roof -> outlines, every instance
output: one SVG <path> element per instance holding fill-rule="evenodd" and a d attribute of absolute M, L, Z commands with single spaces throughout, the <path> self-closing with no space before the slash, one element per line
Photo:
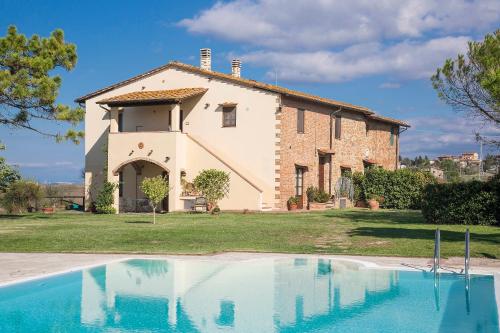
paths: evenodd
<path fill-rule="evenodd" d="M 99 104 L 106 104 L 112 106 L 132 105 L 143 104 L 156 104 L 160 103 L 177 102 L 192 97 L 203 94 L 209 89 L 203 88 L 183 88 L 181 89 L 151 91 L 144 91 L 132 92 L 104 99 L 97 102 Z"/>
<path fill-rule="evenodd" d="M 181 70 L 235 83 L 254 88 L 272 92 L 287 96 L 292 97 L 311 102 L 330 106 L 341 107 L 354 111 L 362 113 L 373 119 L 380 121 L 397 124 L 402 126 L 409 127 L 408 123 L 394 119 L 377 115 L 371 110 L 365 107 L 326 98 L 278 86 L 239 77 L 235 77 L 230 74 L 202 69 L 198 67 L 175 61 L 173 61 L 131 78 L 106 87 L 75 99 L 75 102 L 80 103 L 101 94 L 153 75 L 170 68 Z"/>
<path fill-rule="evenodd" d="M 388 117 L 382 116 L 375 114 L 373 114 L 368 117 L 371 119 L 373 119 L 378 121 L 390 123 L 399 125 L 405 127 L 411 127 L 409 124 L 403 121 L 396 119 Z"/>

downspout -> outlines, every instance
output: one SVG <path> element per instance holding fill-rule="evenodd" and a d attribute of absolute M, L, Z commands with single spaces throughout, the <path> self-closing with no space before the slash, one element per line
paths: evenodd
<path fill-rule="evenodd" d="M 330 130 L 329 147 L 331 151 L 333 147 L 333 119 L 334 115 L 342 111 L 342 107 L 339 107 L 338 110 L 330 112 Z M 333 159 L 332 154 L 330 154 L 329 169 L 329 193 L 330 197 L 332 193 L 332 173 Z"/>
<path fill-rule="evenodd" d="M 396 163 L 395 167 L 396 171 L 398 169 L 398 165 L 400 152 L 399 153 L 400 146 L 399 142 L 400 136 L 400 134 L 407 130 L 409 128 L 405 127 L 401 128 L 401 126 L 398 126 L 397 136 L 396 145 Z"/>

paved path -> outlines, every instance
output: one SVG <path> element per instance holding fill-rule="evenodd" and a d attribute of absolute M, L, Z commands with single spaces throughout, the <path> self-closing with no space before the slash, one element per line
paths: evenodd
<path fill-rule="evenodd" d="M 412 269 L 429 271 L 432 266 L 432 260 L 423 258 L 379 257 L 355 256 L 317 255 L 282 254 L 261 253 L 226 253 L 208 256 L 148 255 L 118 254 L 72 254 L 50 253 L 0 253 L 0 284 L 7 283 L 70 270 L 76 270 L 84 267 L 102 264 L 113 261 L 129 258 L 182 258 L 188 260 L 198 259 L 211 260 L 249 260 L 263 258 L 315 257 L 361 261 L 370 267 L 376 265 L 391 269 Z M 482 274 L 500 274 L 500 260 L 472 258 L 471 262 L 472 272 Z M 442 259 L 441 264 L 444 271 L 461 272 L 463 268 L 463 258 L 451 258 L 446 260 Z"/>

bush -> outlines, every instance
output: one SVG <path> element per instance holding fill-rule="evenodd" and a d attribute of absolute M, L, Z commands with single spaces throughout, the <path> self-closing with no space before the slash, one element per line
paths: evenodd
<path fill-rule="evenodd" d="M 428 185 L 424 192 L 422 210 L 425 220 L 430 223 L 445 224 L 500 225 L 499 203 L 500 201 L 500 179 L 498 176 L 487 182 L 474 181 L 459 183 L 435 184 Z"/>
<path fill-rule="evenodd" d="M 114 201 L 114 191 L 117 189 L 118 185 L 110 182 L 106 181 L 98 194 L 95 203 L 96 213 L 101 214 L 112 214 L 116 213 L 116 209 L 113 207 Z"/>
<path fill-rule="evenodd" d="M 216 207 L 218 202 L 219 201 L 228 195 L 229 191 L 230 179 L 229 173 L 227 173 L 221 170 L 213 169 L 207 169 L 201 171 L 195 178 L 193 183 L 196 189 L 204 195 L 212 208 Z"/>
<path fill-rule="evenodd" d="M 310 202 L 325 203 L 330 199 L 330 195 L 324 191 L 321 191 L 316 187 L 311 186 L 307 188 L 306 193 L 307 198 L 309 203 Z"/>
<path fill-rule="evenodd" d="M 381 168 L 374 168 L 366 171 L 364 175 L 355 172 L 353 176 L 354 188 L 354 197 L 356 201 L 361 200 L 378 197 L 384 199 L 380 203 L 382 208 L 403 209 L 420 209 L 422 202 L 422 194 L 424 189 L 428 184 L 435 183 L 435 179 L 430 173 L 415 170 L 403 169 L 392 171 L 385 170 Z"/>
<path fill-rule="evenodd" d="M 19 180 L 9 185 L 2 199 L 2 206 L 10 213 L 16 212 L 18 213 L 22 213 L 38 206 L 38 203 L 42 197 L 43 192 L 39 184 L 35 182 L 26 180 Z"/>

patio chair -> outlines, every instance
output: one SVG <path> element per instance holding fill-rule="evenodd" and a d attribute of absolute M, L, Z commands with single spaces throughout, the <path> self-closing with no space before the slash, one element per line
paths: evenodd
<path fill-rule="evenodd" d="M 207 212 L 207 200 L 205 197 L 201 196 L 195 198 L 195 200 L 192 210 L 193 208 L 193 212 Z"/>

